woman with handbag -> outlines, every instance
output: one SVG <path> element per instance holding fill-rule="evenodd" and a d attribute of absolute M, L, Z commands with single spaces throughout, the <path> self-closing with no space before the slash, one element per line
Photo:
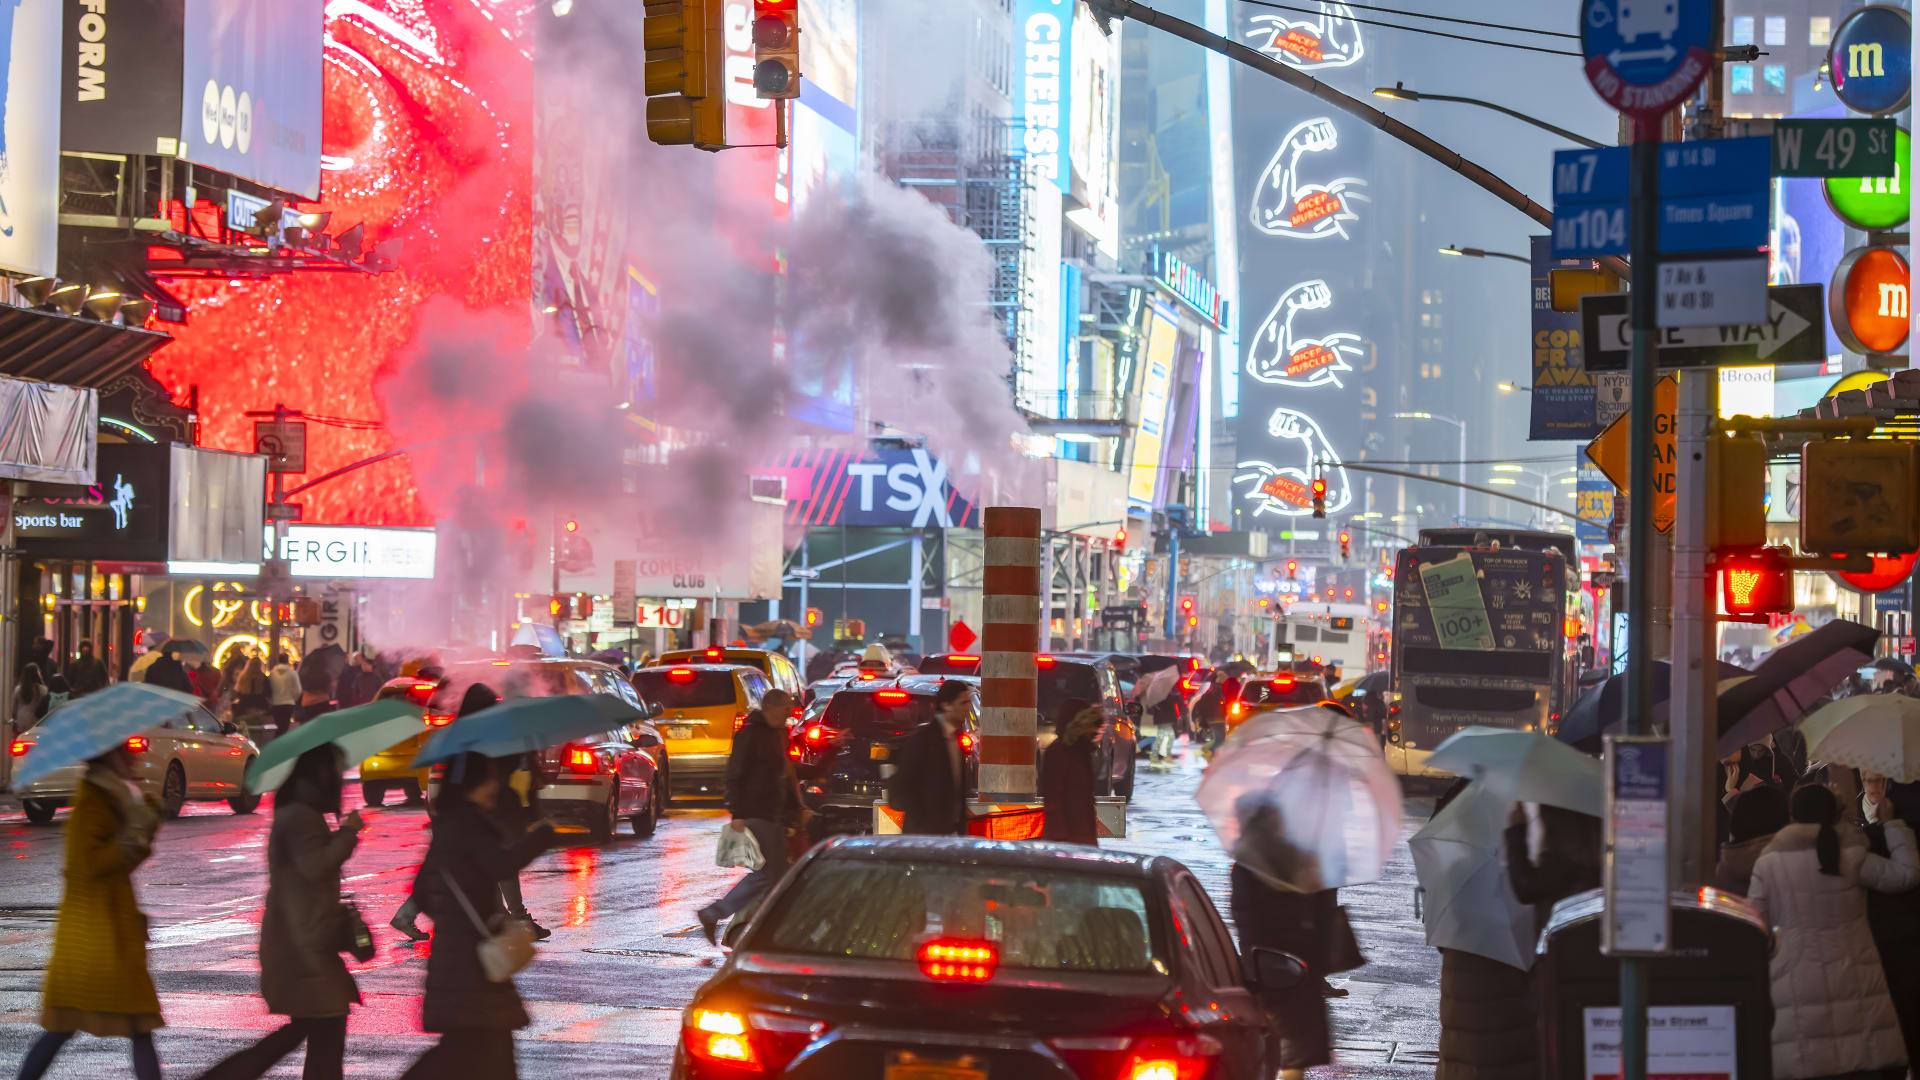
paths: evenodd
<path fill-rule="evenodd" d="M 210 1068 L 200 1080 L 257 1080 L 302 1042 L 306 1044 L 303 1080 L 339 1080 L 342 1076 L 348 1010 L 362 999 L 339 953 L 357 950 L 356 937 L 371 946 L 359 913 L 340 899 L 341 868 L 355 848 L 362 824 L 358 811 L 339 817 L 344 762 L 338 748 L 326 743 L 302 753 L 275 799 L 273 822 L 268 841 L 268 884 L 260 940 L 261 991 L 270 1012 L 290 1018 L 286 1024 Z M 328 829 L 327 814 L 339 819 L 339 829 Z"/>
<path fill-rule="evenodd" d="M 449 762 L 435 805 L 432 842 L 414 881 L 413 898 L 435 923 L 434 945 L 429 959 L 423 1008 L 423 1028 L 442 1037 L 407 1070 L 401 1080 L 514 1080 L 517 1076 L 511 1032 L 530 1023 L 510 976 L 531 957 L 532 934 L 525 924 L 510 917 L 502 904 L 499 883 L 513 876 L 547 848 L 553 835 L 552 824 L 542 820 L 509 845 L 493 820 L 493 810 L 506 794 L 496 761 L 470 752 Z"/>
<path fill-rule="evenodd" d="M 163 1025 L 156 991 L 147 967 L 147 920 L 138 907 L 130 872 L 147 858 L 160 820 L 158 802 L 141 796 L 132 782 L 132 753 L 123 744 L 91 760 L 76 790 L 65 834 L 64 890 L 45 976 L 40 1021 L 45 1031 L 30 1047 L 20 1066 L 19 1080 L 38 1080 L 77 1030 L 99 1037 L 126 1037 L 132 1041 L 132 1075 L 138 1080 L 159 1080 L 161 1073 L 151 1033 Z"/>

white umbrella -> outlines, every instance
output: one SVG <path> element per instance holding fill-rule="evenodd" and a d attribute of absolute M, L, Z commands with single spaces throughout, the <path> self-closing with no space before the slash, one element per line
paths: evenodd
<path fill-rule="evenodd" d="M 1871 694 L 1853 696 L 1824 706 L 1801 723 L 1800 730 L 1806 740 L 1809 760 L 1846 765 L 1881 774 L 1901 783 L 1920 779 L 1920 701 L 1900 694 Z"/>
<path fill-rule="evenodd" d="M 1172 691 L 1180 676 L 1180 668 L 1176 665 L 1160 669 L 1141 678 L 1136 684 L 1134 694 L 1135 700 L 1146 710 L 1151 710 L 1167 697 Z"/>
<path fill-rule="evenodd" d="M 1424 919 L 1428 945 L 1469 952 L 1526 970 L 1533 965 L 1535 928 L 1532 909 L 1514 899 L 1501 857 L 1506 818 L 1513 801 L 1487 784 L 1472 782 L 1408 841 L 1417 877 L 1425 894 Z"/>
<path fill-rule="evenodd" d="M 1425 763 L 1430 767 L 1475 781 L 1475 786 L 1493 788 L 1508 802 L 1537 802 L 1600 817 L 1604 815 L 1604 784 L 1602 763 L 1571 746 L 1539 733 L 1474 725 L 1455 733 L 1438 745 Z"/>
<path fill-rule="evenodd" d="M 1313 892 L 1376 880 L 1398 839 L 1402 796 L 1399 783 L 1386 766 L 1377 740 L 1368 729 L 1333 709 L 1312 707 L 1271 711 L 1241 726 L 1214 756 L 1195 795 L 1224 847 L 1237 860 L 1277 887 L 1300 892 Z"/>

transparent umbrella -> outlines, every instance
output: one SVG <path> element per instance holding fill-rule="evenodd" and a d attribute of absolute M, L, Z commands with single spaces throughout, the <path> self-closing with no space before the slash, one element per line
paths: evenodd
<path fill-rule="evenodd" d="M 1809 760 L 1850 766 L 1881 774 L 1904 784 L 1920 779 L 1920 700 L 1900 694 L 1870 694 L 1851 697 L 1824 706 L 1801 723 L 1800 730 L 1806 740 Z"/>
<path fill-rule="evenodd" d="M 1428 767 L 1476 781 L 1475 786 L 1493 789 L 1509 803 L 1524 801 L 1557 806 L 1598 817 L 1604 814 L 1604 781 L 1601 763 L 1569 745 L 1536 732 L 1505 729 L 1476 725 L 1458 731 L 1438 745 L 1427 760 Z"/>
<path fill-rule="evenodd" d="M 1532 909 L 1513 898 L 1501 858 L 1505 825 L 1512 799 L 1485 783 L 1471 782 L 1408 841 L 1425 902 L 1423 913 L 1428 945 L 1477 954 L 1523 970 L 1532 967 L 1535 928 Z"/>
<path fill-rule="evenodd" d="M 1261 715 L 1239 727 L 1214 756 L 1195 796 L 1228 853 L 1275 886 L 1300 892 L 1313 892 L 1376 880 L 1399 837 L 1402 796 L 1399 783 L 1386 766 L 1377 741 L 1368 729 L 1333 709 L 1315 707 L 1281 710 Z"/>

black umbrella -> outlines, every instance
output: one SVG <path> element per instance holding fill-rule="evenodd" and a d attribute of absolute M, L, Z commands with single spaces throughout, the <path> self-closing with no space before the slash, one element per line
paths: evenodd
<path fill-rule="evenodd" d="M 1599 686 L 1587 692 L 1562 719 L 1555 733 L 1557 738 L 1589 753 L 1600 753 L 1603 748 L 1603 734 L 1622 733 L 1624 728 L 1627 677 L 1624 673 L 1612 676 Z M 1668 660 L 1651 661 L 1648 676 L 1652 686 L 1655 714 L 1650 720 L 1664 723 L 1670 691 L 1671 670 Z M 1748 675 L 1749 671 L 1721 660 L 1718 664 L 1718 677 L 1723 680 Z"/>
<path fill-rule="evenodd" d="M 1837 618 L 1773 650 L 1755 668 L 1752 677 L 1719 697 L 1718 752 L 1722 758 L 1799 721 L 1818 701 L 1858 668 L 1870 664 L 1880 631 L 1861 624 Z"/>
<path fill-rule="evenodd" d="M 1894 657 L 1883 657 L 1874 661 L 1872 666 L 1875 670 L 1889 672 L 1904 678 L 1915 674 L 1915 670 L 1909 663 Z"/>

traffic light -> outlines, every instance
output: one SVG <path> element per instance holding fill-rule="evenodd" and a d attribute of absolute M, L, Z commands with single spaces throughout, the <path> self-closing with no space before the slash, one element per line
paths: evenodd
<path fill-rule="evenodd" d="M 1920 477 L 1920 444 L 1908 441 L 1873 439 L 1811 440 L 1802 448 L 1800 550 L 1812 554 L 1903 554 L 1920 548 L 1920 499 L 1916 499 L 1916 479 Z"/>
<path fill-rule="evenodd" d="M 806 627 L 811 628 L 820 625 L 823 619 L 823 613 L 821 609 L 809 607 L 805 611 L 804 618 Z"/>
<path fill-rule="evenodd" d="M 1338 534 L 1339 550 L 1340 558 L 1344 561 L 1350 558 L 1351 551 L 1350 550 L 1351 534 L 1348 530 L 1342 529 Z"/>
<path fill-rule="evenodd" d="M 594 607 L 591 595 L 582 593 L 556 595 L 547 597 L 547 608 L 549 617 L 564 620 L 585 620 L 591 617 Z"/>
<path fill-rule="evenodd" d="M 662 145 L 691 145 L 712 151 L 725 148 L 725 65 L 727 57 L 723 33 L 723 0 L 645 0 L 643 27 L 644 66 L 643 85 L 646 96 L 646 123 L 649 140 Z"/>
<path fill-rule="evenodd" d="M 1324 477 L 1314 477 L 1311 487 L 1312 497 L 1312 517 L 1317 520 L 1326 518 L 1325 508 L 1327 486 Z"/>
<path fill-rule="evenodd" d="M 1181 597 L 1180 606 L 1183 614 L 1191 615 L 1194 611 L 1195 603 L 1193 598 L 1189 596 Z"/>
<path fill-rule="evenodd" d="M 1781 548 L 1758 548 L 1744 552 L 1721 556 L 1718 561 L 1722 579 L 1723 603 L 1730 621 L 1767 622 L 1769 615 L 1791 613 L 1794 609 L 1792 573 Z"/>
<path fill-rule="evenodd" d="M 754 0 L 754 20 L 752 30 L 755 62 L 753 80 L 757 96 L 763 99 L 797 98 L 800 92 L 798 0 Z"/>
<path fill-rule="evenodd" d="M 1198 621 L 1197 616 L 1189 615 L 1186 620 L 1186 624 L 1190 630 L 1191 629 L 1197 626 Z"/>
<path fill-rule="evenodd" d="M 1286 564 L 1286 570 L 1288 579 L 1292 580 L 1297 578 L 1298 568 L 1298 564 L 1297 560 L 1289 559 Z"/>
<path fill-rule="evenodd" d="M 1127 531 L 1123 526 L 1116 531 L 1113 543 L 1115 548 L 1124 552 L 1126 546 L 1127 536 Z"/>

